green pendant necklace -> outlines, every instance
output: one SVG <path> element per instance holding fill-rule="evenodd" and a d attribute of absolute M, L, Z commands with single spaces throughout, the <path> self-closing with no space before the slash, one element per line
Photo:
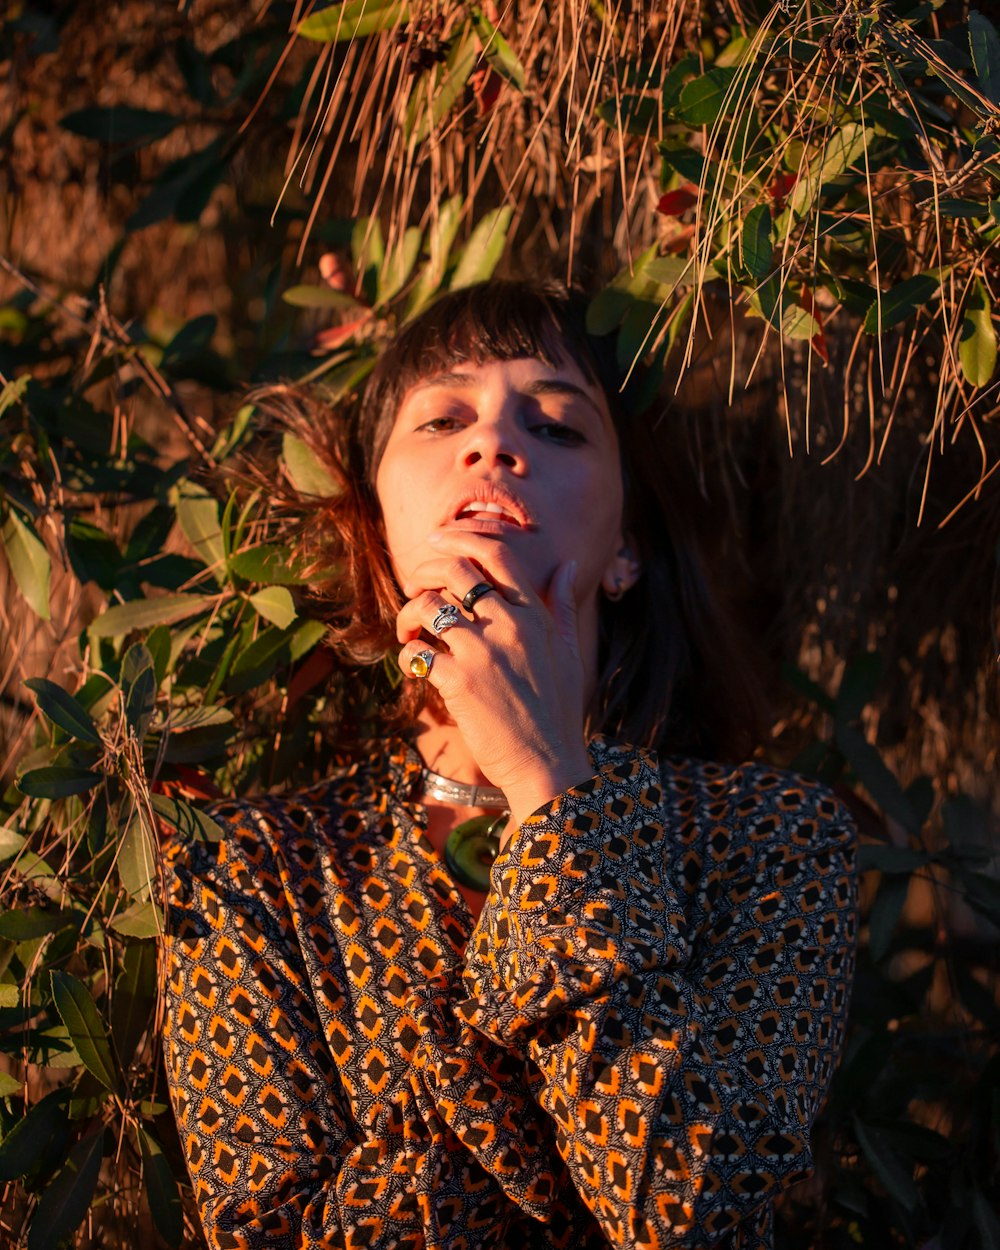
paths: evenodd
<path fill-rule="evenodd" d="M 506 798 L 500 790 L 455 781 L 424 768 L 423 773 L 423 794 L 441 802 L 462 806 L 479 806 L 497 809 L 498 813 L 473 817 L 457 825 L 449 834 L 444 847 L 445 862 L 455 880 L 468 888 L 483 892 L 489 889 L 491 866 L 499 851 L 502 834 L 510 815 Z"/>

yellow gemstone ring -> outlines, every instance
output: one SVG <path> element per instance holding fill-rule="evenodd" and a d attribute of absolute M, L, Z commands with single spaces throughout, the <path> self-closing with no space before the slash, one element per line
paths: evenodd
<path fill-rule="evenodd" d="M 409 668 L 412 675 L 418 678 L 426 678 L 430 673 L 436 654 L 434 650 L 427 648 L 416 653 L 409 662 Z"/>

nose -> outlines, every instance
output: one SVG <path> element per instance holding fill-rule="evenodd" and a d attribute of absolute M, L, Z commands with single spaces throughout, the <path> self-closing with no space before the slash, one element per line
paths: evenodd
<path fill-rule="evenodd" d="M 505 413 L 491 418 L 481 414 L 471 426 L 460 452 L 462 463 L 467 468 L 478 466 L 489 468 L 499 465 L 519 475 L 523 475 L 528 467 L 526 451 L 522 434 L 513 416 Z"/>

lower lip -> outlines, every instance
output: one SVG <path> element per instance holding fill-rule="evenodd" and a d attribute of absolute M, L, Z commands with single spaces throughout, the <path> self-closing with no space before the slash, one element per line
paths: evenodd
<path fill-rule="evenodd" d="M 478 517 L 462 517 L 447 523 L 446 528 L 455 528 L 463 531 L 490 535 L 505 536 L 522 531 L 522 527 L 512 522 L 505 521 L 501 519 L 489 519 Z"/>

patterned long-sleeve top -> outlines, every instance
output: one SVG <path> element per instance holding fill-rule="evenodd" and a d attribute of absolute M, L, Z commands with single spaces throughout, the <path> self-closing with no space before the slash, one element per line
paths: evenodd
<path fill-rule="evenodd" d="M 375 744 L 369 756 L 341 762 L 326 782 L 300 794 L 221 804 L 213 813 L 226 834 L 219 843 L 179 842 L 169 852 L 166 962 L 168 1079 L 197 1204 L 211 1247 L 438 1248 L 769 1247 L 773 1196 L 810 1171 L 810 1127 L 822 1103 L 841 1042 L 853 960 L 855 923 L 854 830 L 845 810 L 823 786 L 755 764 L 732 767 L 654 755 L 596 739 L 590 748 L 596 774 L 530 816 L 497 859 L 482 914 L 474 921 L 425 829 L 419 756 L 401 741 Z"/>

